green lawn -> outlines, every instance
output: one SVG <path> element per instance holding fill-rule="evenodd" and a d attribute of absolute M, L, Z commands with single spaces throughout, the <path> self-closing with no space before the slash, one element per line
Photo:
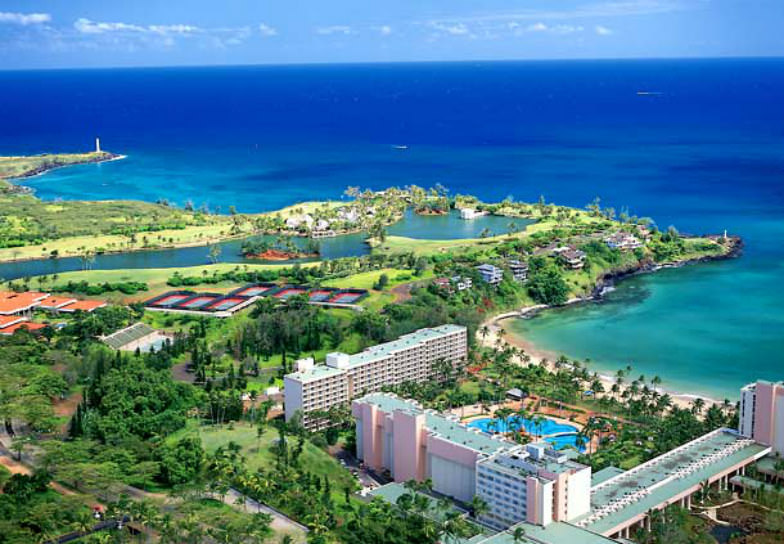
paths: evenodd
<path fill-rule="evenodd" d="M 408 269 L 386 268 L 352 275 L 348 277 L 324 281 L 323 285 L 329 287 L 345 288 L 372 289 L 379 279 L 381 275 L 386 274 L 389 281 L 387 285 L 387 289 L 391 288 L 404 283 L 432 278 L 433 274 L 432 270 L 427 270 L 423 275 L 418 277 L 413 275 L 413 271 Z"/>
<path fill-rule="evenodd" d="M 245 457 L 247 466 L 251 471 L 262 470 L 274 470 L 275 460 L 271 447 L 278 438 L 278 431 L 270 426 L 259 440 L 256 428 L 244 422 L 236 422 L 232 425 L 213 426 L 200 426 L 196 421 L 190 420 L 186 428 L 171 435 L 166 440 L 171 443 L 186 436 L 200 436 L 205 451 L 210 453 L 233 442 L 241 447 L 241 454 Z M 354 477 L 333 458 L 327 453 L 306 441 L 300 462 L 302 467 L 316 475 L 329 478 L 336 500 L 342 500 L 344 489 L 349 486 L 353 491 L 356 484 Z"/>
<path fill-rule="evenodd" d="M 129 281 L 146 282 L 150 291 L 137 293 L 133 296 L 124 298 L 130 300 L 144 300 L 162 292 L 173 289 L 165 283 L 177 271 L 183 276 L 197 276 L 205 274 L 209 276 L 216 272 L 227 272 L 235 269 L 252 271 L 257 270 L 280 269 L 280 265 L 264 264 L 219 263 L 199 266 L 174 268 L 140 269 L 96 270 L 67 272 L 58 274 L 57 279 L 49 282 L 59 285 L 72 281 L 76 282 L 85 281 L 89 283 L 113 283 Z M 200 291 L 209 291 L 226 292 L 245 283 L 224 282 L 220 283 L 186 288 Z M 318 262 L 304 263 L 303 267 L 318 266 Z M 37 285 L 34 278 L 31 285 Z"/>

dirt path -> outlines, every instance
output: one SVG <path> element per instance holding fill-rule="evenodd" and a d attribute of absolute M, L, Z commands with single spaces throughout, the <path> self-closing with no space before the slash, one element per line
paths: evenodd
<path fill-rule="evenodd" d="M 397 286 L 390 289 L 390 291 L 395 297 L 393 301 L 396 304 L 405 302 L 411 299 L 411 289 L 413 285 L 412 283 L 406 283 Z"/>
<path fill-rule="evenodd" d="M 12 458 L 10 454 L 6 452 L 5 448 L 0 448 L 0 464 L 7 469 L 13 474 L 31 475 L 32 471 L 28 466 Z M 50 482 L 48 486 L 62 495 L 76 495 L 75 492 L 55 482 Z"/>
<path fill-rule="evenodd" d="M 171 370 L 174 380 L 189 383 L 193 383 L 195 380 L 195 374 L 187 371 L 188 362 L 184 362 L 173 366 Z"/>

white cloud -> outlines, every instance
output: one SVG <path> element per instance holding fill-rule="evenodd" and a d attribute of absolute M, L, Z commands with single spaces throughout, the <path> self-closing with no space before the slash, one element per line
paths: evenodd
<path fill-rule="evenodd" d="M 376 28 L 381 35 L 388 36 L 392 34 L 392 30 L 391 26 L 387 25 L 383 25 Z"/>
<path fill-rule="evenodd" d="M 258 28 L 261 34 L 268 37 L 279 35 L 277 29 L 264 23 L 260 23 Z"/>
<path fill-rule="evenodd" d="M 569 34 L 583 31 L 585 27 L 578 25 L 573 25 L 563 24 L 549 25 L 542 22 L 539 22 L 528 25 L 525 29 L 527 32 L 561 34 Z"/>
<path fill-rule="evenodd" d="M 428 21 L 430 23 L 438 23 L 442 24 L 462 22 L 467 23 L 483 23 L 534 20 L 561 20 L 600 17 L 622 17 L 626 16 L 659 14 L 701 7 L 707 4 L 707 0 L 695 0 L 690 3 L 683 3 L 678 0 L 613 0 L 607 1 L 582 4 L 572 9 L 557 10 L 539 9 L 526 9 L 488 13 L 482 13 L 459 17 L 449 17 Z"/>
<path fill-rule="evenodd" d="M 22 25 L 24 26 L 47 23 L 51 21 L 51 15 L 47 13 L 29 13 L 29 14 L 10 12 L 0 12 L 0 23 L 6 23 Z"/>
<path fill-rule="evenodd" d="M 463 36 L 471 34 L 468 26 L 463 23 L 448 24 L 437 22 L 433 22 L 431 25 L 434 29 L 442 33 L 454 36 Z"/>
<path fill-rule="evenodd" d="M 150 32 L 161 34 L 182 34 L 180 35 L 191 34 L 201 32 L 200 28 L 194 26 L 179 24 L 174 25 L 151 25 L 147 27 Z"/>
<path fill-rule="evenodd" d="M 117 32 L 145 32 L 148 30 L 144 27 L 120 22 L 95 22 L 85 18 L 79 18 L 74 24 L 74 28 L 78 31 L 84 34 L 99 34 Z"/>
<path fill-rule="evenodd" d="M 134 48 L 141 45 L 170 47 L 176 44 L 178 39 L 187 39 L 196 40 L 207 46 L 222 48 L 240 44 L 251 35 L 250 27 L 206 28 L 185 24 L 158 24 L 142 25 L 120 22 L 99 22 L 84 18 L 79 18 L 74 22 L 73 27 L 78 35 L 82 35 L 82 45 L 87 46 L 94 45 L 87 42 L 88 37 L 102 45 L 119 46 Z"/>
<path fill-rule="evenodd" d="M 342 25 L 331 25 L 333 26 L 322 27 L 316 28 L 316 33 L 322 35 L 330 35 L 337 34 L 348 35 L 352 33 L 352 30 L 350 26 Z"/>
<path fill-rule="evenodd" d="M 601 36 L 605 36 L 613 34 L 613 32 L 610 28 L 600 25 L 595 25 L 595 33 Z"/>

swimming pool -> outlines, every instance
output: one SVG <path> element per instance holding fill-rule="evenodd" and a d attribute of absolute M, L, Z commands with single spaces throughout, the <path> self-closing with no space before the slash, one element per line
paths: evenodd
<path fill-rule="evenodd" d="M 586 447 L 584 446 L 577 447 L 577 433 L 568 433 L 561 435 L 545 438 L 545 441 L 552 445 L 554 449 L 559 450 L 566 448 L 573 448 L 582 453 L 586 451 Z"/>
<path fill-rule="evenodd" d="M 478 428 L 485 432 L 499 432 L 503 433 L 523 428 L 526 433 L 539 436 L 543 436 L 561 433 L 575 433 L 579 430 L 573 425 L 558 423 L 550 419 L 544 418 L 540 426 L 535 425 L 533 420 L 514 415 L 509 417 L 506 421 L 489 418 L 482 418 L 474 420 L 468 423 L 468 427 Z"/>

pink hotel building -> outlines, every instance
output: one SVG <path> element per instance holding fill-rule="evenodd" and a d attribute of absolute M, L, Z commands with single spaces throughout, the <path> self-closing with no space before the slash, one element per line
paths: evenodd
<path fill-rule="evenodd" d="M 752 389 L 744 388 L 744 400 L 753 410 L 753 438 L 738 431 L 724 428 L 717 429 L 626 471 L 611 466 L 592 475 L 590 468 L 575 462 L 543 442 L 522 446 L 462 425 L 456 418 L 442 415 L 390 394 L 376 393 L 354 400 L 351 410 L 356 420 L 357 455 L 370 468 L 378 472 L 388 471 L 396 482 L 430 479 L 436 492 L 467 504 L 476 495 L 488 504 L 488 512 L 480 517 L 483 525 L 502 532 L 488 540 L 485 544 L 509 544 L 503 535 L 516 526 L 522 526 L 537 542 L 551 544 L 607 542 L 611 539 L 628 538 L 636 529 L 650 529 L 650 513 L 676 503 L 689 509 L 692 495 L 699 492 L 706 483 L 728 488 L 734 476 L 744 474 L 745 467 L 770 454 L 773 446 L 781 441 L 784 431 L 775 432 L 775 426 L 784 424 L 784 385 L 760 382 Z M 741 426 L 747 432 L 743 422 L 752 416 L 742 413 Z"/>
<path fill-rule="evenodd" d="M 741 435 L 753 439 L 757 442 L 772 447 L 773 451 L 784 455 L 784 381 L 776 383 L 760 380 L 742 388 L 741 393 L 739 417 L 739 431 Z"/>
<path fill-rule="evenodd" d="M 399 398 L 391 394 L 375 393 L 353 401 L 352 412 L 356 419 L 357 455 L 369 467 L 378 472 L 387 470 L 397 482 L 430 479 L 436 492 L 467 503 L 476 495 L 484 499 L 490 508 L 480 519 L 489 526 L 501 530 L 522 521 L 545 526 L 554 521 L 566 521 L 587 514 L 590 509 L 591 468 L 572 461 L 543 443 L 522 446 L 464 426 L 455 419 L 422 409 L 417 403 Z"/>
<path fill-rule="evenodd" d="M 400 337 L 396 340 L 371 347 L 357 354 L 331 353 L 326 356 L 326 365 L 316 365 L 312 359 L 303 359 L 296 362 L 296 372 L 284 376 L 285 416 L 288 422 L 297 412 L 302 415 L 304 425 L 312 430 L 325 426 L 326 422 L 308 416 L 312 411 L 326 411 L 335 405 L 347 404 L 356 397 L 369 393 L 380 391 L 383 386 L 396 385 L 409 381 L 424 381 L 434 379 L 439 372 L 436 362 L 447 361 L 456 367 L 465 363 L 467 356 L 467 328 L 450 324 L 432 328 L 422 329 Z"/>

